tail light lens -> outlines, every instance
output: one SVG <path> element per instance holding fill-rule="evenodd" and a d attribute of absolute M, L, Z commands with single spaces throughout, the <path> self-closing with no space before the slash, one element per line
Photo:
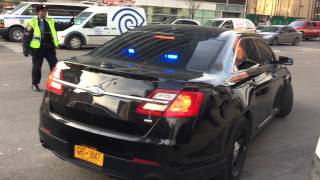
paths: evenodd
<path fill-rule="evenodd" d="M 57 82 L 56 80 L 55 82 L 55 79 L 62 80 L 62 70 L 63 69 L 59 68 L 59 64 L 57 64 L 55 68 L 52 71 L 48 78 L 46 85 L 47 87 L 47 91 L 54 93 L 58 95 L 62 95 L 63 93 L 63 86 L 62 84 Z"/>
<path fill-rule="evenodd" d="M 155 89 L 147 98 L 170 101 L 170 103 L 165 105 L 163 104 L 151 103 L 141 103 L 137 109 L 136 112 L 140 114 L 155 116 L 169 117 L 180 118 L 194 117 L 198 115 L 203 98 L 204 94 L 202 92 L 186 91 L 167 90 L 163 89 Z"/>

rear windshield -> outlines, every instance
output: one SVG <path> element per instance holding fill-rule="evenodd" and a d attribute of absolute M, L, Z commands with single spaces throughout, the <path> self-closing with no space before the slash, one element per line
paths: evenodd
<path fill-rule="evenodd" d="M 93 56 L 97 57 L 97 59 L 107 62 L 116 62 L 127 65 L 138 64 L 136 65 L 150 66 L 153 68 L 162 68 L 175 70 L 203 72 L 209 71 L 209 67 L 216 59 L 222 46 L 223 41 L 213 37 L 203 38 L 200 39 L 195 35 L 191 33 L 187 34 L 188 33 L 177 35 L 162 35 L 152 32 L 131 31 L 115 38 L 99 48 L 90 53 Z M 216 71 L 221 71 L 221 69 L 216 69 Z"/>
<path fill-rule="evenodd" d="M 304 25 L 304 21 L 295 21 L 291 23 L 290 22 L 289 26 L 299 27 L 303 27 Z"/>
<path fill-rule="evenodd" d="M 277 32 L 279 29 L 279 27 L 272 26 L 269 26 L 265 27 L 260 31 L 265 32 Z"/>

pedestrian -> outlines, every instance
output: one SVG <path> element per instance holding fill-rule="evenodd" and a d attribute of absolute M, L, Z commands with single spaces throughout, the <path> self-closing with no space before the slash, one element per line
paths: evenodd
<path fill-rule="evenodd" d="M 36 6 L 37 15 L 31 20 L 26 21 L 25 26 L 26 24 L 26 29 L 24 33 L 23 42 L 23 53 L 27 58 L 31 53 L 32 59 L 32 90 L 38 92 L 42 90 L 39 87 L 41 79 L 41 69 L 43 62 L 44 58 L 46 59 L 50 67 L 51 72 L 57 62 L 56 51 L 57 46 L 58 48 L 58 43 L 57 32 L 56 32 L 54 19 L 50 17 L 47 17 L 48 8 L 43 4 Z"/>

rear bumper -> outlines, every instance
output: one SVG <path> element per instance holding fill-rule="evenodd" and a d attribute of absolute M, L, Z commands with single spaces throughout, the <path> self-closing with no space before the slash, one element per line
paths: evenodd
<path fill-rule="evenodd" d="M 60 158 L 76 165 L 98 172 L 123 179 L 132 179 L 136 180 L 153 179 L 177 180 L 178 179 L 189 180 L 200 179 L 207 179 L 218 175 L 224 167 L 224 162 L 216 162 L 204 165 L 186 169 L 187 168 L 181 167 L 177 168 L 169 167 L 165 161 L 160 162 L 161 166 L 151 165 L 139 164 L 130 159 L 130 153 L 135 154 L 134 149 L 141 152 L 141 154 L 149 154 L 148 157 L 155 157 L 155 159 L 170 159 L 170 157 L 180 156 L 177 154 L 172 154 L 172 146 L 163 146 L 139 144 L 138 142 L 133 142 L 113 139 L 91 134 L 81 130 L 68 127 L 63 127 L 64 125 L 44 115 L 41 115 L 41 120 L 39 132 L 42 145 L 50 150 Z M 74 147 L 75 144 L 83 144 L 97 148 L 99 151 L 104 153 L 104 166 L 100 167 L 90 163 L 77 159 L 73 157 Z M 108 149 L 112 150 L 116 149 L 120 151 L 119 155 L 109 154 Z M 83 139 L 83 141 L 79 141 L 79 139 Z M 125 146 L 118 144 L 126 144 Z M 67 138 L 60 138 L 62 137 L 69 137 Z M 72 138 L 76 136 L 78 138 Z"/>
<path fill-rule="evenodd" d="M 3 36 L 7 36 L 8 34 L 9 28 L 0 28 L 0 35 Z"/>

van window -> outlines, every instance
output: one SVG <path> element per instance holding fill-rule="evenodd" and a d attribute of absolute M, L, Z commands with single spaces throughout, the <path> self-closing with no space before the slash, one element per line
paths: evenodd
<path fill-rule="evenodd" d="M 33 4 L 28 7 L 27 8 L 22 14 L 23 15 L 36 15 L 37 14 L 36 11 L 36 7 L 39 5 L 37 4 Z"/>
<path fill-rule="evenodd" d="M 48 5 L 48 14 L 51 16 L 76 16 L 85 9 L 88 7 L 74 6 L 57 5 Z"/>
<path fill-rule="evenodd" d="M 225 22 L 221 28 L 234 29 L 233 23 L 232 20 L 229 20 Z"/>
<path fill-rule="evenodd" d="M 93 26 L 107 26 L 107 14 L 97 14 L 92 17 L 92 22 Z"/>
<path fill-rule="evenodd" d="M 84 12 L 80 13 L 76 18 L 75 16 L 74 23 L 76 25 L 81 25 L 85 20 L 86 22 L 86 19 L 94 12 Z"/>

